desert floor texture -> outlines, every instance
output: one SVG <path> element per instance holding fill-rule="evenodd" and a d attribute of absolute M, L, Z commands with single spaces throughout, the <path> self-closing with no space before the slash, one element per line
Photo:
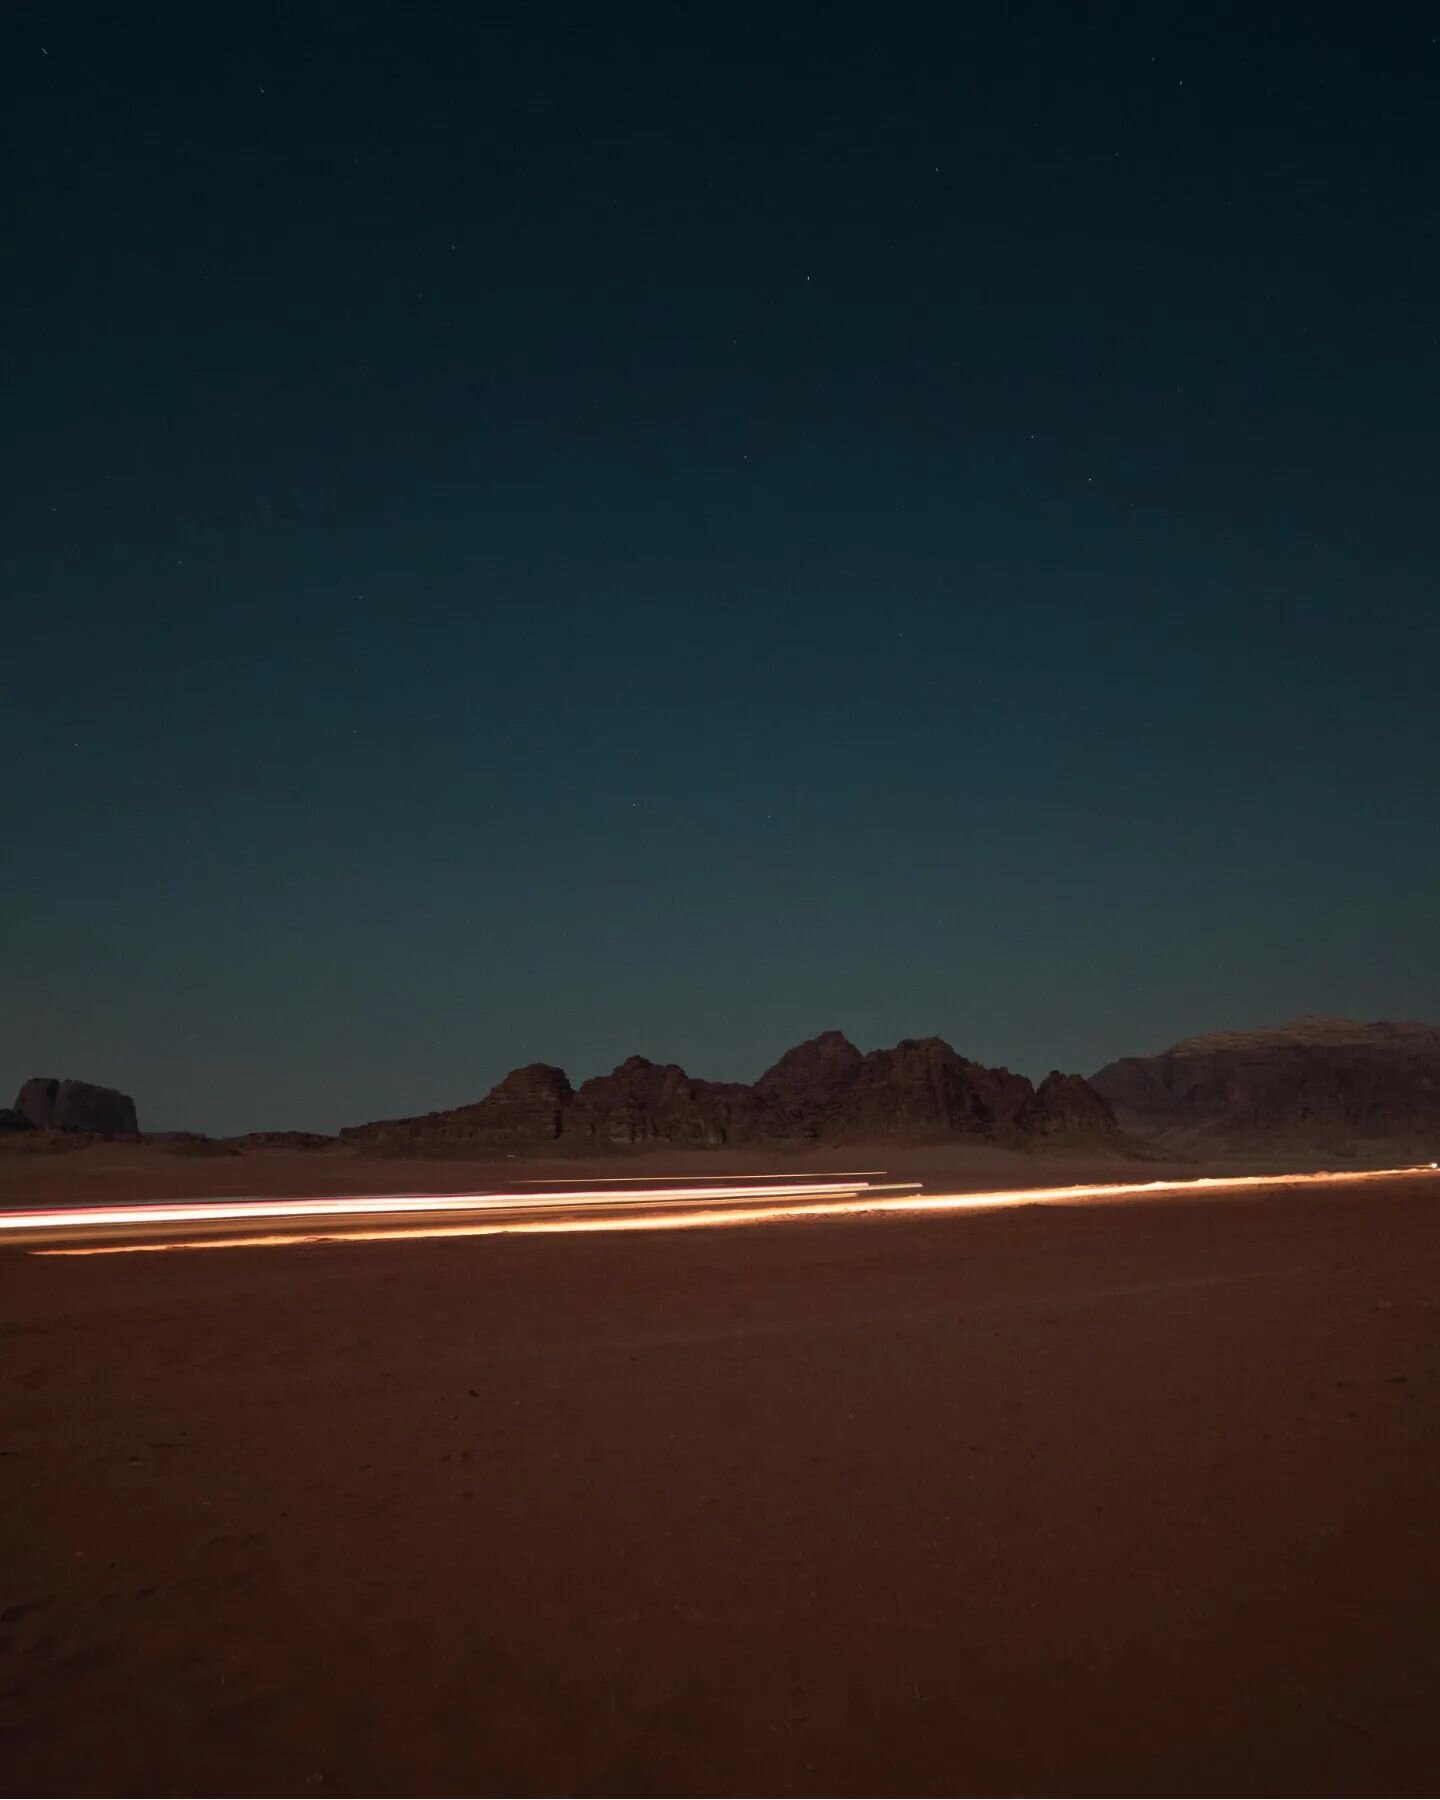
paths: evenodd
<path fill-rule="evenodd" d="M 602 1236 L 315 1244 L 65 1259 L 0 1248 L 0 1785 L 11 1794 L 1426 1794 L 1440 1782 L 1440 1181 L 1420 1177 L 1369 1187 Z M 504 1181 L 507 1170 L 260 1155 L 211 1161 L 102 1151 L 4 1159 L 0 1205 L 145 1194 L 383 1191 Z M 1055 1178 L 1066 1170 L 985 1158 L 921 1173 L 978 1187 Z"/>

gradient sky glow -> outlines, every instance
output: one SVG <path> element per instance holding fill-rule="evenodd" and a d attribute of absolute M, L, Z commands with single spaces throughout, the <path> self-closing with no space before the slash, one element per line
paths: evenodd
<path fill-rule="evenodd" d="M 475 1099 L 511 1065 L 544 1058 L 582 1079 L 637 1051 L 711 1077 L 751 1078 L 795 1040 L 837 1026 L 866 1048 L 926 1033 L 1035 1076 L 1299 1011 L 1440 1018 L 1440 305 L 1440 55 L 1433 12 L 1320 6 L 574 7 L 344 3 L 122 9 L 18 0 L 0 15 L 0 597 L 6 621 L 0 764 L 0 1087 L 43 1072 L 123 1086 L 153 1128 L 327 1127 Z"/>

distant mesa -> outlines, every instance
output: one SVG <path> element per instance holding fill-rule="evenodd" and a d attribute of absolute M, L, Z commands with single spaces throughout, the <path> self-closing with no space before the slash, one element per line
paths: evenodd
<path fill-rule="evenodd" d="M 1037 1089 L 1027 1078 L 969 1061 L 938 1037 L 908 1041 L 864 1055 L 839 1031 L 828 1031 L 789 1050 L 752 1085 L 692 1078 L 683 1068 L 635 1056 L 575 1089 L 560 1068 L 536 1063 L 510 1073 L 480 1102 L 446 1111 L 346 1128 L 340 1142 L 383 1154 L 439 1154 L 460 1149 L 510 1151 L 551 1149 L 561 1155 L 612 1148 L 842 1145 L 848 1142 L 968 1142 L 1023 1148 L 1065 1144 L 1123 1147 L 1123 1138 L 1109 1105 L 1079 1076 L 1053 1073 Z"/>
<path fill-rule="evenodd" d="M 0 1129 L 80 1133 L 109 1137 L 132 1137 L 139 1134 L 134 1100 L 120 1091 L 72 1079 L 33 1078 L 24 1083 L 10 1112 L 11 1121 Z"/>
<path fill-rule="evenodd" d="M 1431 1155 L 1440 1127 L 1440 1030 L 1418 1022 L 1364 1022 L 1308 1014 L 1277 1025 L 1190 1037 L 1153 1056 L 1124 1058 L 1107 1065 L 1090 1078 L 1090 1085 L 1110 1103 L 1124 1129 L 1145 1134 L 1171 1148 L 1206 1151 L 1274 1146 L 1354 1154 L 1367 1142 L 1414 1140 L 1416 1154 Z"/>

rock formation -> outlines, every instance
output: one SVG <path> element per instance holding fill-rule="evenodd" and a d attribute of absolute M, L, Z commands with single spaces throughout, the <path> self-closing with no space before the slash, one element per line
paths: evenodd
<path fill-rule="evenodd" d="M 615 1147 L 666 1146 L 712 1148 L 749 1145 L 778 1147 L 855 1142 L 966 1142 L 1022 1147 L 1052 1144 L 1120 1145 L 1121 1140 L 1111 1108 L 1080 1077 L 1051 1074 L 1038 1090 L 1024 1077 L 969 1061 L 938 1038 L 904 1041 L 892 1049 L 863 1054 L 838 1031 L 827 1031 L 787 1052 L 752 1085 L 707 1081 L 636 1055 L 573 1091 L 562 1070 L 535 1064 L 507 1076 L 484 1101 L 449 1111 L 349 1128 L 339 1134 L 343 1143 L 391 1154 L 540 1149 L 563 1155 Z"/>
<path fill-rule="evenodd" d="M 1440 1135 L 1440 1030 L 1421 1024 L 1384 1021 L 1370 1023 L 1311 1016 L 1256 1030 L 1219 1033 L 1184 1040 L 1156 1056 L 1119 1059 L 1092 1076 L 1090 1085 L 1110 1102 L 1126 1129 L 1148 1133 L 1169 1144 L 1213 1148 L 1267 1144 L 1343 1149 L 1365 1140 L 1432 1139 Z"/>
<path fill-rule="evenodd" d="M 957 1136 L 984 1142 L 1009 1143 L 1026 1134 L 1016 1128 L 1022 1110 L 1032 1093 L 1031 1082 L 1002 1068 L 991 1069 L 962 1057 L 941 1039 L 904 1040 L 892 1050 L 873 1051 L 865 1058 L 860 1078 L 847 1098 L 844 1134 L 858 1138 L 890 1137 L 930 1139 Z"/>
<path fill-rule="evenodd" d="M 823 1134 L 827 1123 L 838 1105 L 858 1081 L 864 1060 L 858 1049 L 838 1031 L 829 1030 L 790 1049 L 758 1079 L 754 1091 L 764 1114 L 764 1132 L 767 1137 L 813 1142 Z"/>
<path fill-rule="evenodd" d="M 756 1106 L 752 1090 L 742 1084 L 715 1083 L 691 1078 L 678 1065 L 657 1065 L 638 1055 L 625 1060 L 611 1075 L 592 1078 L 581 1085 L 564 1114 L 562 1136 L 577 1149 L 589 1144 L 634 1145 L 657 1143 L 710 1147 L 750 1141 L 755 1137 Z"/>
<path fill-rule="evenodd" d="M 1021 1136 L 1058 1145 L 1118 1143 L 1123 1137 L 1111 1106 L 1091 1084 L 1079 1076 L 1052 1070 L 1019 1108 L 1015 1120 Z"/>
<path fill-rule="evenodd" d="M 562 1069 L 537 1063 L 510 1072 L 482 1101 L 417 1117 L 377 1122 L 341 1130 L 340 1140 L 353 1146 L 403 1153 L 408 1149 L 445 1148 L 534 1148 L 558 1138 L 565 1110 L 574 1093 Z"/>
<path fill-rule="evenodd" d="M 119 1091 L 76 1080 L 51 1078 L 34 1078 L 23 1084 L 13 1109 L 35 1129 L 109 1136 L 134 1136 L 139 1132 L 133 1099 Z"/>

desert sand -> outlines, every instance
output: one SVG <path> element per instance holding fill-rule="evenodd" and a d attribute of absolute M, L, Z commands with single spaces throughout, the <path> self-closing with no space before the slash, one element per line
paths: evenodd
<path fill-rule="evenodd" d="M 8 1794 L 1430 1793 L 1440 1786 L 1440 1185 L 1424 1178 L 1367 1188 L 626 1235 L 287 1246 L 62 1260 L 0 1252 L 4 1411 L 0 1437 L 0 1567 L 4 1574 L 0 1781 Z M 460 1188 L 497 1171 L 331 1157 L 186 1159 L 101 1150 L 4 1160 L 0 1204 L 128 1196 Z M 1054 1173 L 1017 1156 L 1012 1186 Z M 1007 1185 L 989 1162 L 966 1185 Z"/>

